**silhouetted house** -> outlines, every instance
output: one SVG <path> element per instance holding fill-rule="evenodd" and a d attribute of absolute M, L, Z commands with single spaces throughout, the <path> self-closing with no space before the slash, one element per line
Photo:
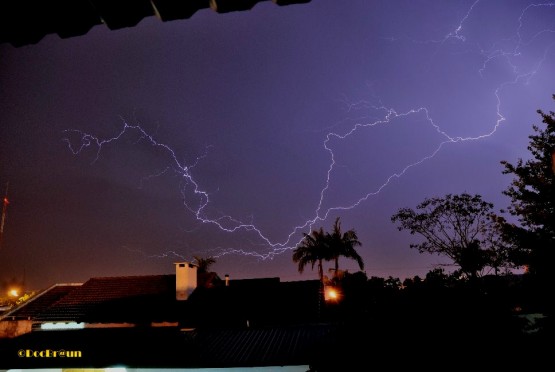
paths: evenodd
<path fill-rule="evenodd" d="M 221 284 L 208 287 L 195 287 L 190 287 L 184 299 L 180 293 L 180 286 L 183 282 L 179 273 L 175 275 L 158 275 L 92 278 L 81 285 L 55 286 L 33 300 L 3 317 L 10 320 L 25 319 L 28 331 L 32 330 L 29 325 L 35 330 L 78 328 L 160 327 L 237 326 L 274 325 L 317 321 L 322 299 L 319 290 L 319 280 L 280 283 L 280 278 L 273 278 L 230 280 L 228 285 Z"/>
<path fill-rule="evenodd" d="M 320 324 L 320 312 L 323 301 L 318 280 L 283 282 L 278 278 L 231 280 L 222 281 L 212 276 L 208 282 L 196 272 L 196 266 L 186 263 L 177 263 L 175 275 L 159 275 L 92 278 L 82 284 L 56 285 L 0 318 L 0 327 L 4 324 L 3 342 L 10 348 L 26 348 L 48 344 L 49 348 L 78 348 L 94 353 L 88 358 L 80 359 L 79 366 L 107 365 L 120 363 L 137 366 L 197 367 L 239 367 L 293 365 L 308 365 L 316 346 L 332 329 L 331 325 Z M 16 331 L 12 330 L 15 323 L 19 324 Z M 46 366 L 56 366 L 55 360 Z M 8 333 L 8 323 L 12 328 Z"/>
<path fill-rule="evenodd" d="M 112 327 L 143 326 L 172 321 L 176 322 L 175 306 L 177 302 L 175 286 L 176 282 L 175 275 L 152 275 L 148 276 L 108 277 L 90 279 L 77 289 L 63 297 L 36 316 L 36 325 L 45 328 L 65 323 L 78 323 L 85 327 Z"/>
<path fill-rule="evenodd" d="M 212 288 L 199 288 L 191 295 L 189 303 L 190 321 L 197 325 L 244 326 L 270 325 L 315 322 L 318 318 L 320 307 L 323 301 L 319 291 L 321 283 L 317 280 L 292 282 L 280 282 L 279 278 L 230 280 L 229 285 Z M 184 320 L 184 325 L 190 325 L 188 321 Z"/>

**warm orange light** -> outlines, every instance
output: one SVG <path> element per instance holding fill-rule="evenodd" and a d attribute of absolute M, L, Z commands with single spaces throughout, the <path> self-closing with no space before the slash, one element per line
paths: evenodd
<path fill-rule="evenodd" d="M 12 289 L 10 290 L 9 290 L 8 294 L 13 297 L 19 297 L 19 291 L 16 289 Z"/>
<path fill-rule="evenodd" d="M 332 287 L 328 287 L 325 289 L 324 296 L 326 301 L 330 301 L 335 302 L 339 300 L 340 296 L 338 290 Z"/>

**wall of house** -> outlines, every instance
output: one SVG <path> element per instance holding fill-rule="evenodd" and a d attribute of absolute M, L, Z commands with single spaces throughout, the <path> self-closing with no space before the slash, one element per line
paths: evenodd
<path fill-rule="evenodd" d="M 32 320 L 2 320 L 0 323 L 0 338 L 11 338 L 16 337 L 23 334 L 31 332 L 32 324 Z"/>

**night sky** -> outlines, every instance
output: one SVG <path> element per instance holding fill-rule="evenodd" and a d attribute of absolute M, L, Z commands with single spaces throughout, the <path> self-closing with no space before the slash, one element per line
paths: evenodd
<path fill-rule="evenodd" d="M 145 275 L 173 272 L 173 263 L 196 255 L 217 257 L 214 271 L 236 278 L 280 276 L 282 280 L 316 279 L 316 271 L 297 272 L 291 250 L 312 227 L 330 230 L 336 217 L 341 217 L 343 230 L 355 229 L 363 245 L 358 249 L 365 262 L 367 275 L 403 277 L 426 274 L 435 264 L 445 262 L 441 257 L 420 254 L 408 246 L 420 238 L 398 230 L 389 218 L 401 207 L 414 207 L 425 198 L 453 193 L 479 193 L 498 210 L 509 205 L 502 193 L 512 178 L 502 174 L 501 161 L 529 157 L 526 148 L 533 124 L 542 123 L 536 109 L 553 110 L 551 95 L 555 92 L 555 3 L 509 0 L 402 1 L 398 0 L 314 0 L 307 4 L 279 7 L 268 0 L 248 11 L 220 14 L 206 8 L 186 20 L 163 22 L 154 17 L 146 18 L 135 27 L 114 31 L 98 25 L 83 36 L 65 39 L 50 34 L 37 44 L 17 48 L 0 44 L 0 193 L 9 181 L 9 205 L 0 254 L 0 281 L 25 278 L 28 288 L 44 288 L 59 282 L 81 282 L 96 276 Z M 355 270 L 354 262 L 342 260 L 339 267 Z"/>

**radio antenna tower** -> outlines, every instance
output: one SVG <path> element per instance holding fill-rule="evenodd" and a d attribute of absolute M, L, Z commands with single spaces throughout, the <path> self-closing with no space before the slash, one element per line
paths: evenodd
<path fill-rule="evenodd" d="M 1 250 L 4 230 L 5 220 L 6 222 L 7 207 L 9 203 L 8 198 L 8 196 L 9 180 L 6 185 L 5 197 L 3 199 L 3 206 L 1 219 L 0 226 L 0 248 Z"/>

